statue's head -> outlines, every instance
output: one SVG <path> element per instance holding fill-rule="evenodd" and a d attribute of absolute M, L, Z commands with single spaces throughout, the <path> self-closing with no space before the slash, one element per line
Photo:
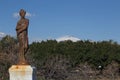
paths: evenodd
<path fill-rule="evenodd" d="M 19 13 L 19 14 L 23 19 L 25 17 L 26 11 L 23 9 L 21 9 Z"/>

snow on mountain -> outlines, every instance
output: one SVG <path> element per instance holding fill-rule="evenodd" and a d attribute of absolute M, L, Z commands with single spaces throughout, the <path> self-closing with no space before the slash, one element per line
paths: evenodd
<path fill-rule="evenodd" d="M 63 41 L 72 40 L 70 41 L 76 42 L 80 40 L 81 39 L 71 36 L 65 36 L 61 37 L 55 40 L 59 41 L 57 42 Z"/>
<path fill-rule="evenodd" d="M 0 39 L 2 39 L 6 34 L 2 32 L 0 32 Z"/>

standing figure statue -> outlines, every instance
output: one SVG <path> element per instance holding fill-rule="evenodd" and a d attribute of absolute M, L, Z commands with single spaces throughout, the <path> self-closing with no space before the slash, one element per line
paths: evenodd
<path fill-rule="evenodd" d="M 26 11 L 22 9 L 21 9 L 19 13 L 20 17 L 21 17 L 19 21 L 17 23 L 16 29 L 17 37 L 19 44 L 19 56 L 18 54 L 19 59 L 18 64 L 21 65 L 27 65 L 28 64 L 25 58 L 25 54 L 27 53 L 28 49 L 28 30 L 29 20 L 25 18 Z"/>

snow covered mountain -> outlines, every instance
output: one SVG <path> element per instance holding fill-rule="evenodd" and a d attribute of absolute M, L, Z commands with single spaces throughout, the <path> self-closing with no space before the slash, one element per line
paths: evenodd
<path fill-rule="evenodd" d="M 6 34 L 2 32 L 1 32 L 0 33 L 0 41 Z"/>
<path fill-rule="evenodd" d="M 63 41 L 72 40 L 70 41 L 76 42 L 80 40 L 81 39 L 71 36 L 65 36 L 61 37 L 55 40 L 59 41 L 57 42 Z"/>

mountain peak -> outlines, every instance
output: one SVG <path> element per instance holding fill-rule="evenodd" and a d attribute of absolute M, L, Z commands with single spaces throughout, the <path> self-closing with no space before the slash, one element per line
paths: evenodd
<path fill-rule="evenodd" d="M 68 35 L 66 36 L 61 37 L 55 40 L 59 41 L 57 42 L 63 41 L 72 40 L 70 41 L 76 42 L 80 40 L 81 39 L 71 36 Z"/>
<path fill-rule="evenodd" d="M 6 34 L 2 32 L 0 32 L 0 39 L 2 39 Z"/>

